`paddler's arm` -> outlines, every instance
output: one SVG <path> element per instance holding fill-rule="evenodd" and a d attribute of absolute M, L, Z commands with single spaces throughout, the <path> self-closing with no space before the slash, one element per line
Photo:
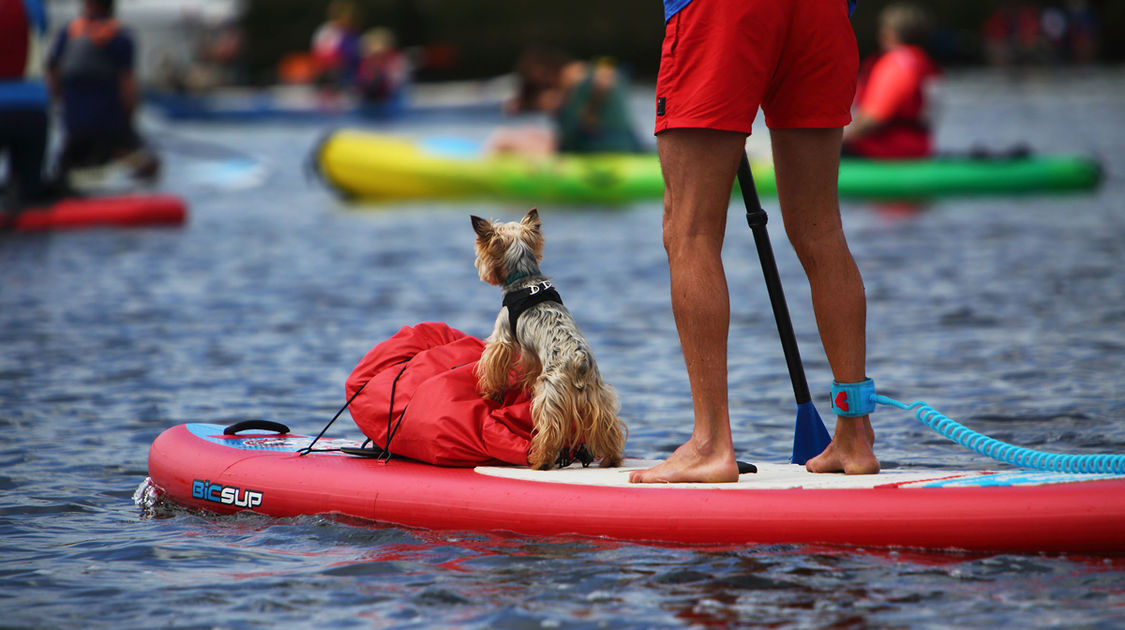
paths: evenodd
<path fill-rule="evenodd" d="M 131 120 L 138 103 L 138 91 L 134 73 L 135 55 L 135 43 L 126 30 L 115 39 L 115 44 L 114 54 L 117 66 L 120 101 L 128 118 Z"/>
<path fill-rule="evenodd" d="M 56 102 L 60 100 L 61 96 L 61 90 L 59 80 L 58 68 L 50 67 L 45 74 L 46 83 L 48 88 L 51 99 Z"/>
<path fill-rule="evenodd" d="M 862 110 L 858 110 L 853 116 L 852 122 L 843 130 L 843 140 L 845 143 L 860 138 L 873 132 L 880 128 L 884 122 L 866 113 Z"/>
<path fill-rule="evenodd" d="M 129 69 L 121 71 L 119 79 L 119 86 L 121 102 L 127 115 L 131 120 L 137 104 L 137 87 L 133 70 Z"/>
<path fill-rule="evenodd" d="M 60 101 L 62 96 L 61 87 L 61 81 L 59 69 L 59 60 L 68 40 L 67 30 L 63 29 L 58 34 L 47 57 L 46 70 L 44 75 L 51 99 L 56 103 Z"/>

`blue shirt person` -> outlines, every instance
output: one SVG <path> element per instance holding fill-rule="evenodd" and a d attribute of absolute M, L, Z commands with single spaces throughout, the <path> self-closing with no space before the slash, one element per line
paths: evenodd
<path fill-rule="evenodd" d="M 158 164 L 154 155 L 142 155 L 143 143 L 134 128 L 133 115 L 138 100 L 134 69 L 135 45 L 132 36 L 113 16 L 113 0 L 85 0 L 83 13 L 57 36 L 48 58 L 48 72 L 53 95 L 61 101 L 66 138 L 60 162 L 61 171 L 76 167 L 99 165 L 128 156 L 136 160 L 137 174 L 141 176 L 155 175 Z"/>

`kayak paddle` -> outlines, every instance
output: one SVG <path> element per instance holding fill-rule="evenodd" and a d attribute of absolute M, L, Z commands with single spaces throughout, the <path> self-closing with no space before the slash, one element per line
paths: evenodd
<path fill-rule="evenodd" d="M 761 204 L 755 188 L 747 156 L 743 153 L 738 170 L 738 181 L 746 208 L 747 222 L 753 234 L 783 349 L 797 405 L 797 412 L 792 457 L 792 463 L 803 464 L 824 450 L 832 440 L 811 399 L 796 340 L 766 226 L 768 218 Z"/>

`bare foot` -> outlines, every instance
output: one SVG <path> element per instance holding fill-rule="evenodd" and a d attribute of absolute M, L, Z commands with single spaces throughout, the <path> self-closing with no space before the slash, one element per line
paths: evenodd
<path fill-rule="evenodd" d="M 649 469 L 634 471 L 630 474 L 629 482 L 636 483 L 711 482 L 736 482 L 739 476 L 738 469 L 733 450 L 725 450 L 715 453 L 709 453 L 697 448 L 693 442 L 689 441 L 680 447 L 665 461 Z"/>
<path fill-rule="evenodd" d="M 818 473 L 841 472 L 848 474 L 874 474 L 879 472 L 880 465 L 873 452 L 874 432 L 867 417 L 859 418 L 846 418 L 838 417 L 834 436 L 831 442 L 823 452 L 806 462 L 806 469 L 810 472 Z"/>

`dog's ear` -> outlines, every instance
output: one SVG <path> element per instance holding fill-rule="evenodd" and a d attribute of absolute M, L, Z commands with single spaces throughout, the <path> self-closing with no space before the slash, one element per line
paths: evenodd
<path fill-rule="evenodd" d="M 474 215 L 471 215 L 471 222 L 474 230 L 479 237 L 484 240 L 489 240 L 493 234 L 494 230 L 491 222 Z"/>
<path fill-rule="evenodd" d="M 531 208 L 520 222 L 534 229 L 537 230 L 541 227 L 541 222 L 536 208 Z"/>

